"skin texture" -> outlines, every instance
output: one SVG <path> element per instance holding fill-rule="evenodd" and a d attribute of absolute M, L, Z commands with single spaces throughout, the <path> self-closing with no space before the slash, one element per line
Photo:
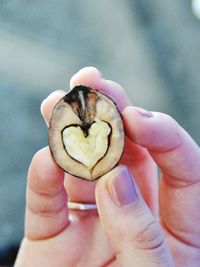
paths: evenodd
<path fill-rule="evenodd" d="M 53 161 L 48 147 L 41 150 L 33 157 L 28 173 L 26 219 L 25 224 L 25 236 L 16 262 L 14 267 L 30 267 L 35 266 L 52 267 L 56 266 L 63 267 L 71 266 L 90 267 L 120 267 L 147 267 L 169 267 L 174 266 L 195 267 L 199 266 L 200 258 L 200 214 L 199 210 L 200 196 L 200 149 L 186 132 L 169 116 L 161 113 L 149 112 L 131 105 L 122 88 L 114 82 L 105 80 L 96 68 L 89 67 L 83 69 L 73 76 L 70 84 L 71 88 L 79 84 L 94 87 L 111 96 L 121 110 L 124 121 L 126 134 L 126 141 L 125 150 L 121 160 L 120 165 L 94 183 L 81 180 L 64 173 Z M 47 125 L 50 119 L 53 107 L 66 92 L 57 91 L 50 95 L 42 104 L 41 110 Z M 69 211 L 66 206 L 67 199 L 71 201 L 90 203 L 97 202 L 98 211 Z M 160 184 L 158 181 L 156 163 L 161 170 Z"/>

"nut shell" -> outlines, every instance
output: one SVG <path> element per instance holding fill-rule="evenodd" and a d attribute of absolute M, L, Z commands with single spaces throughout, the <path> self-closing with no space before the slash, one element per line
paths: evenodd
<path fill-rule="evenodd" d="M 64 171 L 78 177 L 92 181 L 98 178 L 109 171 L 117 164 L 121 157 L 124 146 L 124 137 L 125 139 L 122 117 L 116 105 L 111 98 L 92 88 L 80 85 L 75 87 L 58 102 L 54 108 L 50 122 L 49 131 L 49 146 L 54 160 Z"/>

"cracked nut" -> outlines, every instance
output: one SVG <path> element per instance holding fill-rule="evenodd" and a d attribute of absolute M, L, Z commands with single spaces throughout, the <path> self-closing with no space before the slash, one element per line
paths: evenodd
<path fill-rule="evenodd" d="M 54 108 L 49 127 L 49 144 L 52 155 L 56 163 L 65 171 L 78 177 L 92 181 L 98 178 L 109 171 L 117 164 L 121 157 L 124 146 L 124 130 L 121 115 L 116 105 L 111 98 L 102 93 L 92 88 L 80 85 L 75 87 L 58 102 Z"/>

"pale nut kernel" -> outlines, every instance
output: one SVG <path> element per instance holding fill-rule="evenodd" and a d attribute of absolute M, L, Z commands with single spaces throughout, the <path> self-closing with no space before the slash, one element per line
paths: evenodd
<path fill-rule="evenodd" d="M 109 171 L 117 164 L 121 157 L 124 146 L 124 129 L 121 115 L 116 105 L 111 98 L 96 90 L 85 86 L 80 85 L 75 87 L 58 102 L 54 108 L 49 127 L 49 146 L 54 160 L 64 171 L 78 177 L 92 181 L 98 178 Z"/>

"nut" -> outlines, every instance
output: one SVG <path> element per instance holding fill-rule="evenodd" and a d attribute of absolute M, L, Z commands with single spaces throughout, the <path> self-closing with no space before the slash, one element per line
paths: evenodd
<path fill-rule="evenodd" d="M 111 98 L 90 87 L 80 85 L 75 87 L 58 102 L 54 108 L 49 127 L 49 144 L 52 155 L 56 163 L 65 171 L 78 177 L 92 181 L 98 178 L 113 168 L 117 164 L 121 157 L 124 146 L 124 130 L 121 115 L 116 105 Z"/>

